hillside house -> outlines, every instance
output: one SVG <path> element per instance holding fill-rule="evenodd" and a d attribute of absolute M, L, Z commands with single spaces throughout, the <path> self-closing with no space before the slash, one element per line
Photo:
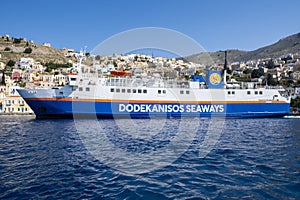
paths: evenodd
<path fill-rule="evenodd" d="M 22 78 L 21 74 L 19 73 L 21 72 L 15 71 L 12 73 L 12 80 L 16 81 L 20 81 Z"/>

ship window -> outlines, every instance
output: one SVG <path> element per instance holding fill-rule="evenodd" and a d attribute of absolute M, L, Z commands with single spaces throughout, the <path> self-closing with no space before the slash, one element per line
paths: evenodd
<path fill-rule="evenodd" d="M 161 90 L 158 90 L 158 94 L 161 94 Z"/>
<path fill-rule="evenodd" d="M 126 90 L 124 89 L 122 89 L 122 93 L 125 93 Z"/>
<path fill-rule="evenodd" d="M 114 92 L 114 88 L 112 88 L 111 87 L 110 92 Z"/>
<path fill-rule="evenodd" d="M 190 94 L 190 91 L 188 90 L 187 89 L 186 94 Z"/>
<path fill-rule="evenodd" d="M 255 95 L 258 95 L 258 91 L 255 91 Z"/>
<path fill-rule="evenodd" d="M 259 94 L 262 95 L 264 93 L 261 91 L 259 91 Z"/>
<path fill-rule="evenodd" d="M 184 91 L 182 90 L 180 90 L 180 94 L 184 94 Z"/>
<path fill-rule="evenodd" d="M 89 87 L 86 87 L 86 90 L 87 92 L 91 90 L 90 89 Z"/>
<path fill-rule="evenodd" d="M 118 89 L 117 87 L 116 92 L 119 93 L 120 91 L 119 87 Z"/>
<path fill-rule="evenodd" d="M 71 78 L 71 81 L 76 81 L 76 78 Z"/>
<path fill-rule="evenodd" d="M 247 95 L 250 95 L 251 93 L 251 91 L 247 91 Z"/>
<path fill-rule="evenodd" d="M 138 93 L 142 93 L 142 90 L 140 89 L 138 89 Z"/>
<path fill-rule="evenodd" d="M 131 93 L 131 89 L 127 89 L 127 93 Z"/>
<path fill-rule="evenodd" d="M 136 89 L 133 89 L 133 93 L 136 93 Z"/>

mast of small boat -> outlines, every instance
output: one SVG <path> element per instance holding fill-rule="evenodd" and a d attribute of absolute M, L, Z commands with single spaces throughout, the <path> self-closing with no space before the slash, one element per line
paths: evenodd
<path fill-rule="evenodd" d="M 227 82 L 226 75 L 227 77 L 227 51 L 225 51 L 225 55 L 224 68 L 224 78 L 223 79 L 224 83 L 224 87 L 226 88 Z"/>

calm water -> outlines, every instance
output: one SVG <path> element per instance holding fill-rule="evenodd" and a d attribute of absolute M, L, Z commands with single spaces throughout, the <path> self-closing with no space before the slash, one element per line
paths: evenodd
<path fill-rule="evenodd" d="M 300 199 L 300 119 L 257 119 L 227 120 L 219 126 L 213 125 L 221 122 L 206 119 L 132 120 L 66 120 L 36 120 L 30 116 L 17 117 L 13 116 L 0 116 L 0 199 L 132 199 L 271 199 Z"/>

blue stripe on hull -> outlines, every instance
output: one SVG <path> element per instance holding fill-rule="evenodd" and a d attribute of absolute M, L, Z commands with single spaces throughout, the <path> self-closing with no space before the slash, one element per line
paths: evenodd
<path fill-rule="evenodd" d="M 208 118 L 215 117 L 238 118 L 272 117 L 281 117 L 289 114 L 290 105 L 288 103 L 284 104 L 280 103 L 250 104 L 205 104 L 201 105 L 177 104 L 149 104 L 135 103 L 128 106 L 128 103 L 102 102 L 77 102 L 53 100 L 54 101 L 36 100 L 30 100 L 26 101 L 35 113 L 37 118 L 75 118 L 73 117 L 92 118 L 96 117 L 99 118 L 170 118 L 193 117 L 199 117 Z M 135 104 L 138 111 L 134 112 L 134 106 Z M 164 111 L 155 109 L 153 108 L 165 109 Z M 131 111 L 133 112 L 126 112 Z"/>

